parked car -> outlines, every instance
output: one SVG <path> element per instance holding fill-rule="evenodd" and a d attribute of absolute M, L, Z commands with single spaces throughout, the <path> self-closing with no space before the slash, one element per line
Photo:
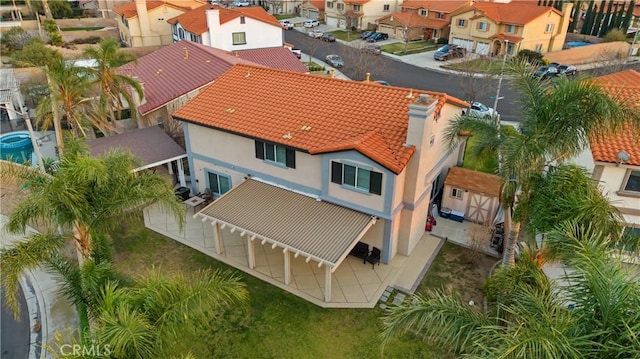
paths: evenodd
<path fill-rule="evenodd" d="M 470 103 L 470 108 L 462 111 L 462 114 L 476 117 L 487 118 L 491 118 L 498 115 L 494 109 L 490 108 L 483 104 L 478 102 L 466 101 Z"/>
<path fill-rule="evenodd" d="M 575 76 L 577 73 L 577 69 L 575 66 L 571 65 L 560 65 L 559 67 L 558 65 L 558 70 L 559 74 L 569 76 Z"/>
<path fill-rule="evenodd" d="M 293 24 L 288 20 L 280 20 L 280 23 L 283 28 L 287 30 L 290 30 L 294 28 Z"/>
<path fill-rule="evenodd" d="M 360 38 L 364 40 L 364 39 L 368 39 L 367 38 L 375 33 L 375 31 L 365 31 L 360 34 Z"/>
<path fill-rule="evenodd" d="M 371 54 L 378 55 L 382 54 L 381 53 L 381 49 L 379 45 L 375 44 L 369 44 L 363 49 L 367 52 Z"/>
<path fill-rule="evenodd" d="M 554 77 L 558 75 L 559 74 L 559 70 L 557 67 L 553 66 L 543 66 L 538 69 L 533 75 L 534 77 L 542 79 L 546 79 Z"/>
<path fill-rule="evenodd" d="M 325 33 L 319 38 L 323 41 L 331 42 L 335 42 L 336 41 L 335 36 L 331 33 Z"/>
<path fill-rule="evenodd" d="M 290 50 L 298 59 L 302 59 L 301 58 L 302 53 L 300 49 L 295 48 L 291 48 Z"/>
<path fill-rule="evenodd" d="M 388 34 L 384 33 L 379 33 L 377 32 L 367 37 L 367 41 L 370 42 L 375 42 L 385 40 L 389 39 L 388 38 Z"/>
<path fill-rule="evenodd" d="M 338 55 L 334 54 L 331 54 L 326 56 L 326 62 L 333 67 L 338 68 L 342 68 L 344 65 L 342 58 Z"/>
<path fill-rule="evenodd" d="M 307 28 L 309 28 L 319 26 L 319 21 L 317 20 L 308 20 L 304 22 L 303 26 Z"/>
<path fill-rule="evenodd" d="M 452 44 L 446 44 L 438 49 L 434 54 L 434 59 L 440 61 L 446 61 L 451 58 L 455 58 L 464 57 L 466 54 L 466 49 L 458 45 Z"/>
<path fill-rule="evenodd" d="M 310 31 L 309 30 L 308 35 L 311 37 L 316 38 L 320 38 L 323 34 L 323 32 L 319 30 L 315 29 Z"/>
<path fill-rule="evenodd" d="M 247 1 L 235 1 L 233 4 L 233 6 L 238 7 L 246 7 L 252 5 Z"/>

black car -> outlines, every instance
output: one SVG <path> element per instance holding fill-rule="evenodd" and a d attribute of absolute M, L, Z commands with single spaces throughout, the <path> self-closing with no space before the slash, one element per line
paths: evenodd
<path fill-rule="evenodd" d="M 367 41 L 370 42 L 375 42 L 385 40 L 389 39 L 388 38 L 388 34 L 384 33 L 375 33 L 367 38 Z"/>
<path fill-rule="evenodd" d="M 361 39 L 367 39 L 367 38 L 375 33 L 375 31 L 365 31 L 361 33 L 360 36 Z"/>
<path fill-rule="evenodd" d="M 434 59 L 441 61 L 446 61 L 451 58 L 455 58 L 464 57 L 466 53 L 466 49 L 458 45 L 452 44 L 446 44 L 438 49 L 434 54 Z"/>
<path fill-rule="evenodd" d="M 532 75 L 537 78 L 546 79 L 554 77 L 558 75 L 559 71 L 557 67 L 553 66 L 544 66 L 540 68 Z"/>
<path fill-rule="evenodd" d="M 336 41 L 335 36 L 331 33 L 325 33 L 319 38 L 323 41 L 331 42 L 335 42 Z"/>
<path fill-rule="evenodd" d="M 558 68 L 559 74 L 569 76 L 573 76 L 577 74 L 577 69 L 575 66 L 571 65 L 559 65 Z"/>

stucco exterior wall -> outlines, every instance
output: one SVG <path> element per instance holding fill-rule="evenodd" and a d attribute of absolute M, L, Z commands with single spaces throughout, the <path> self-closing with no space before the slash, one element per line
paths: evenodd
<path fill-rule="evenodd" d="M 245 17 L 245 23 L 241 24 L 241 18 L 239 17 L 220 25 L 216 25 L 215 21 L 208 21 L 209 31 L 208 31 L 210 46 L 228 51 L 241 50 L 282 46 L 284 42 L 283 36 L 283 29 L 279 26 L 273 25 L 247 17 Z M 233 45 L 233 33 L 245 33 L 246 44 Z M 213 18 L 208 15 L 210 20 Z M 209 10 L 207 14 L 213 11 Z M 203 44 L 205 40 L 203 36 Z"/>
<path fill-rule="evenodd" d="M 640 166 L 627 166 L 623 165 L 617 166 L 613 164 L 604 164 L 599 183 L 603 186 L 603 191 L 607 196 L 613 205 L 621 210 L 626 221 L 631 224 L 640 225 L 640 196 L 622 195 L 619 193 L 622 189 L 628 172 L 632 170 L 640 171 Z"/>
<path fill-rule="evenodd" d="M 555 48 L 551 48 L 552 42 L 552 38 L 559 29 L 561 21 L 561 16 L 553 12 L 548 14 L 550 16 L 544 15 L 539 17 L 524 26 L 522 35 L 524 38 L 520 43 L 519 50 L 527 49 L 536 51 L 536 46 L 540 45 L 542 48 L 541 53 L 546 53 L 550 51 L 562 49 L 563 43 Z M 547 25 L 552 25 L 553 27 L 550 31 L 546 32 Z"/>

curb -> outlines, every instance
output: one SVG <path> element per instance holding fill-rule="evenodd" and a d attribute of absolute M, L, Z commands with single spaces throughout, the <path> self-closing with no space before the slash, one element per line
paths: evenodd
<path fill-rule="evenodd" d="M 41 291 L 39 287 L 37 289 L 37 282 L 33 273 L 30 270 L 23 274 L 20 280 L 20 284 L 24 294 L 29 316 L 30 342 L 29 355 L 29 359 L 40 359 L 45 358 L 45 352 L 42 348 L 48 337 L 48 326 L 46 312 L 46 308 L 44 305 L 44 299 Z M 34 329 L 39 326 L 39 330 Z"/>

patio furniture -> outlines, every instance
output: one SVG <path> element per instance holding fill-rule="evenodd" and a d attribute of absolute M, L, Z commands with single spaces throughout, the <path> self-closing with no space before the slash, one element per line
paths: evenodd
<path fill-rule="evenodd" d="M 366 260 L 369 254 L 369 245 L 365 243 L 361 242 L 357 242 L 357 243 L 354 247 L 350 252 L 349 254 L 359 258 L 363 259 L 363 264 L 366 263 Z"/>
<path fill-rule="evenodd" d="M 204 192 L 201 194 L 199 196 L 204 199 L 206 205 L 212 202 L 214 198 L 213 197 L 213 193 L 211 189 L 209 188 L 205 188 Z"/>
<path fill-rule="evenodd" d="M 375 268 L 375 264 L 379 265 L 381 257 L 381 252 L 379 248 L 373 247 L 371 251 L 365 260 L 370 263 L 372 264 L 372 268 Z"/>
<path fill-rule="evenodd" d="M 198 196 L 194 196 L 182 202 L 187 206 L 187 210 L 188 208 L 192 208 L 194 209 L 194 213 L 195 215 L 196 207 L 199 205 L 204 203 L 206 201 L 201 197 Z"/>

